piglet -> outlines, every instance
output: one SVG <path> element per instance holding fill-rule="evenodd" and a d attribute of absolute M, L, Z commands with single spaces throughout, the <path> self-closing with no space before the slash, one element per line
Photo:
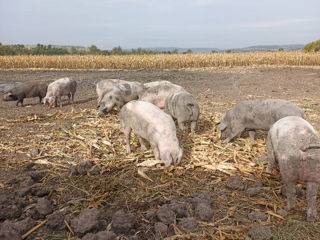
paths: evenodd
<path fill-rule="evenodd" d="M 284 210 L 289 211 L 295 207 L 294 198 L 296 192 L 295 183 L 299 180 L 307 183 L 307 200 L 308 204 L 307 211 L 307 221 L 315 221 L 317 216 L 316 203 L 317 192 L 320 181 L 320 139 L 311 124 L 302 118 L 297 116 L 288 116 L 279 120 L 273 125 L 269 131 L 267 139 L 267 153 L 269 162 L 267 167 L 266 172 L 271 173 L 272 169 L 277 161 L 280 169 L 281 177 L 287 188 L 287 204 Z"/>
<path fill-rule="evenodd" d="M 49 84 L 47 93 L 44 99 L 43 98 L 43 102 L 45 105 L 48 101 L 49 106 L 53 106 L 54 103 L 56 107 L 58 104 L 61 108 L 62 106 L 61 96 L 68 96 L 69 101 L 70 103 L 70 98 L 72 98 L 72 102 L 74 101 L 74 97 L 76 90 L 77 86 L 77 82 L 73 79 L 69 78 L 61 78 Z"/>
<path fill-rule="evenodd" d="M 22 107 L 24 98 L 26 98 L 39 97 L 39 101 L 41 104 L 41 101 L 46 94 L 48 86 L 48 83 L 40 81 L 26 81 L 28 82 L 21 83 L 9 89 L 2 99 L 5 101 L 13 101 L 18 100 L 16 104 L 17 107 L 20 102 Z"/>
<path fill-rule="evenodd" d="M 188 121 L 192 122 L 191 123 L 191 134 L 193 135 L 195 131 L 196 126 L 199 116 L 199 106 L 193 95 L 185 91 L 180 91 L 171 94 L 166 98 L 165 103 L 165 112 L 172 116 L 173 118 L 177 119 L 179 128 L 182 131 L 184 131 L 186 127 L 185 124 Z"/>
<path fill-rule="evenodd" d="M 108 92 L 106 92 L 99 104 L 98 106 L 100 113 L 101 114 L 105 114 L 109 112 L 116 106 L 120 109 L 126 103 L 132 100 L 134 100 L 138 99 L 139 94 L 144 91 L 144 87 L 143 84 L 136 82 L 127 82 L 129 83 L 120 84 L 117 86 L 112 87 Z"/>
<path fill-rule="evenodd" d="M 147 88 L 140 96 L 139 94 L 139 100 L 146 101 L 151 103 L 162 109 L 166 108 L 165 107 L 165 101 L 168 96 L 172 93 L 184 90 L 183 87 L 180 86 L 167 81 L 162 81 L 155 84 L 152 86 L 151 82 L 150 85 L 148 85 L 152 87 Z"/>
<path fill-rule="evenodd" d="M 145 141 L 149 141 L 154 153 L 156 161 L 160 159 L 164 162 L 165 166 L 175 165 L 179 164 L 183 156 L 183 150 L 179 147 L 179 143 L 176 134 L 176 128 L 172 117 L 164 112 L 154 105 L 148 102 L 142 101 L 131 101 L 122 107 L 120 114 L 120 126 L 126 137 L 126 147 L 127 153 L 131 153 L 130 142 L 130 134 L 132 130 L 138 137 L 141 146 L 144 151 L 146 148 Z"/>
<path fill-rule="evenodd" d="M 120 84 L 128 83 L 128 81 L 117 79 L 106 79 L 99 81 L 96 85 L 96 92 L 98 96 L 97 103 L 98 101 L 98 106 L 99 104 L 106 92 L 108 92 L 111 88 Z"/>
<path fill-rule="evenodd" d="M 222 120 L 218 124 L 218 128 L 221 132 L 221 136 L 220 138 L 224 143 L 228 143 L 230 141 L 235 137 L 241 135 L 242 131 L 249 130 L 249 135 L 252 143 L 254 142 L 255 130 L 269 130 L 272 125 L 278 120 L 284 117 L 289 116 L 295 116 L 304 117 L 304 111 L 302 110 L 294 104 L 288 101 L 279 99 L 256 99 L 242 102 L 236 105 L 230 110 L 226 113 Z"/>

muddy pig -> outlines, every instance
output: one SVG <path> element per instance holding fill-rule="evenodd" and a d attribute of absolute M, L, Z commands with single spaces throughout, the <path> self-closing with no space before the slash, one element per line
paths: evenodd
<path fill-rule="evenodd" d="M 40 81 L 26 81 L 28 82 L 21 83 L 15 86 L 9 90 L 8 91 L 6 95 L 4 95 L 3 100 L 6 101 L 13 101 L 18 100 L 16 104 L 17 107 L 20 102 L 22 107 L 24 98 L 40 97 L 39 98 L 39 104 L 45 96 L 47 91 L 48 85 L 48 83 Z"/>
<path fill-rule="evenodd" d="M 165 166 L 175 165 L 179 164 L 183 156 L 183 150 L 179 147 L 179 143 L 176 134 L 176 128 L 172 117 L 164 112 L 154 105 L 148 102 L 142 101 L 132 101 L 123 106 L 120 112 L 120 126 L 126 137 L 126 147 L 127 153 L 131 153 L 130 142 L 130 134 L 132 130 L 138 137 L 142 150 L 146 150 L 145 141 L 149 141 L 154 153 L 156 161 L 160 159 L 164 162 Z"/>
<path fill-rule="evenodd" d="M 140 95 L 139 96 L 139 100 L 141 100 L 149 102 L 153 104 L 162 109 L 166 108 L 165 107 L 165 101 L 168 96 L 172 93 L 185 90 L 181 86 L 174 84 L 173 84 L 167 81 L 163 82 L 158 85 L 151 87 L 147 89 Z"/>
<path fill-rule="evenodd" d="M 242 102 L 236 105 L 230 110 L 226 113 L 222 120 L 217 124 L 218 128 L 221 132 L 221 136 L 220 138 L 224 143 L 228 143 L 230 141 L 235 137 L 240 135 L 244 130 L 249 130 L 249 135 L 252 143 L 254 142 L 255 130 L 269 130 L 273 123 L 282 118 L 288 116 L 297 116 L 304 117 L 304 111 L 299 108 L 291 102 L 285 100 L 275 99 L 256 99 Z"/>
<path fill-rule="evenodd" d="M 166 99 L 165 102 L 165 112 L 172 116 L 173 118 L 177 119 L 179 128 L 182 131 L 184 131 L 186 127 L 185 124 L 188 121 L 192 122 L 191 123 L 191 132 L 192 136 L 194 134 L 199 115 L 199 106 L 197 102 L 193 96 L 189 93 L 185 91 L 181 91 L 170 94 Z"/>
<path fill-rule="evenodd" d="M 72 98 L 72 102 L 74 101 L 74 97 L 76 90 L 77 86 L 77 82 L 73 79 L 69 78 L 61 78 L 49 84 L 47 93 L 44 99 L 43 98 L 43 102 L 45 105 L 48 101 L 49 106 L 52 106 L 54 103 L 56 107 L 58 104 L 61 108 L 62 106 L 61 96 L 68 96 L 69 102 L 70 104 L 70 98 Z"/>
<path fill-rule="evenodd" d="M 307 221 L 313 221 L 317 218 L 316 203 L 316 199 L 318 187 L 320 183 L 320 139 L 312 126 L 305 120 L 300 117 L 294 116 L 289 116 L 281 119 L 272 126 L 268 134 L 267 141 L 267 151 L 269 163 L 266 171 L 270 174 L 276 162 L 278 163 L 280 170 L 281 177 L 287 188 L 287 204 L 285 208 L 287 212 L 295 207 L 294 198 L 296 191 L 295 183 L 299 180 L 307 183 L 307 200 L 308 204 L 307 209 Z"/>
<path fill-rule="evenodd" d="M 107 91 L 108 92 L 111 88 L 120 84 L 128 83 L 128 81 L 117 79 L 105 79 L 100 81 L 96 84 L 96 92 L 98 96 L 97 103 L 98 101 L 98 105 Z"/>
<path fill-rule="evenodd" d="M 138 99 L 139 94 L 144 91 L 144 87 L 143 84 L 136 82 L 129 82 L 127 83 L 121 84 L 117 86 L 112 87 L 108 92 L 106 92 L 99 104 L 98 106 L 100 113 L 101 114 L 105 114 L 109 112 L 113 109 L 114 106 L 116 106 L 120 109 L 124 104 L 132 100 L 134 100 Z"/>

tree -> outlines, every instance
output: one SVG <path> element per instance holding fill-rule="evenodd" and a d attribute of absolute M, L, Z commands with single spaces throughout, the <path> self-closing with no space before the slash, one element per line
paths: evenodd
<path fill-rule="evenodd" d="M 320 51 L 320 40 L 319 40 L 306 44 L 304 48 L 302 49 L 307 52 L 313 51 L 315 52 Z"/>
<path fill-rule="evenodd" d="M 96 54 L 100 52 L 100 48 L 99 50 L 95 45 L 91 45 L 89 48 L 89 53 L 92 54 Z"/>

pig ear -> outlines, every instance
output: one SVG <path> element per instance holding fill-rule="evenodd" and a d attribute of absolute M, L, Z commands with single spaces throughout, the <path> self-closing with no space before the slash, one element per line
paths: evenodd
<path fill-rule="evenodd" d="M 320 144 L 311 144 L 303 148 L 301 148 L 301 151 L 305 152 L 306 150 L 311 149 L 320 149 Z"/>
<path fill-rule="evenodd" d="M 217 126 L 218 130 L 222 131 L 226 129 L 227 125 L 227 124 L 223 122 L 219 122 L 218 124 L 217 122 Z"/>

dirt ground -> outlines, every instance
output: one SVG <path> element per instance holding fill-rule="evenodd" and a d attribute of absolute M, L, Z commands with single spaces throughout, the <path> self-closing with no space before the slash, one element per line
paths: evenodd
<path fill-rule="evenodd" d="M 265 152 L 265 133 L 259 132 L 257 142 L 251 145 L 246 135 L 226 145 L 221 143 L 215 124 L 231 106 L 244 100 L 259 98 L 278 98 L 290 100 L 306 111 L 306 117 L 316 130 L 320 131 L 320 68 L 270 68 L 232 68 L 197 70 L 146 70 L 74 71 L 42 70 L 0 71 L 0 84 L 37 80 L 52 81 L 62 77 L 72 77 L 79 81 L 74 104 L 65 103 L 61 109 L 39 105 L 37 98 L 24 99 L 25 107 L 16 107 L 14 102 L 0 101 L 0 220 L 1 224 L 0 239 L 116 239 L 192 239 L 244 239 L 249 236 L 253 239 L 271 238 L 276 239 L 315 239 L 320 236 L 320 222 L 306 223 L 305 184 L 298 183 L 297 208 L 289 212 L 285 218 L 275 213 L 286 204 L 278 169 L 271 176 L 264 173 L 265 163 L 261 157 Z M 189 134 L 179 135 L 180 143 L 184 147 L 185 156 L 179 167 L 140 167 L 139 163 L 152 160 L 153 155 L 151 151 L 139 153 L 137 139 L 132 139 L 134 154 L 125 155 L 124 137 L 119 128 L 118 112 L 114 111 L 106 117 L 97 117 L 95 83 L 106 78 L 115 78 L 143 82 L 167 80 L 180 85 L 195 96 L 199 103 L 201 111 L 197 132 L 193 139 Z M 320 208 L 318 197 L 318 213 Z"/>

